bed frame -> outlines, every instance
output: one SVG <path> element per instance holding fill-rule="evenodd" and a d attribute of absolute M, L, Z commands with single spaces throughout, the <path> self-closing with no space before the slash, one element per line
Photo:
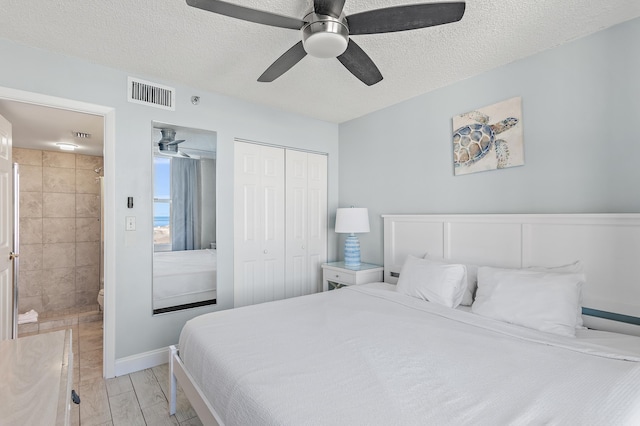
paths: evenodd
<path fill-rule="evenodd" d="M 192 406 L 196 412 L 203 425 L 219 426 L 223 426 L 220 417 L 206 399 L 200 388 L 186 369 L 180 358 L 177 346 L 173 345 L 170 348 L 169 374 L 170 386 L 169 414 L 173 416 L 176 412 L 177 398 L 177 384 L 179 383 Z"/>
<path fill-rule="evenodd" d="M 640 336 L 640 266 L 640 214 L 546 214 L 530 215 L 489 214 L 485 215 L 384 215 L 384 282 L 396 283 L 402 266 L 407 255 L 422 256 L 426 255 L 480 265 L 514 268 L 533 266 L 557 266 L 582 261 L 588 281 L 583 289 L 583 316 L 585 325 L 592 328 L 636 335 Z M 171 345 L 170 370 L 171 390 L 170 413 L 174 415 L 176 408 L 176 386 L 178 381 L 204 425 L 223 425 L 220 417 L 210 405 L 180 359 L 178 348 Z"/>
<path fill-rule="evenodd" d="M 636 335 L 640 335 L 640 214 L 563 214 L 529 215 L 515 214 L 493 215 L 384 215 L 384 282 L 395 283 L 407 255 L 422 257 L 427 253 L 431 256 L 473 264 L 511 268 L 535 266 L 558 266 L 582 260 L 587 278 L 583 291 L 583 318 L 587 327 Z"/>

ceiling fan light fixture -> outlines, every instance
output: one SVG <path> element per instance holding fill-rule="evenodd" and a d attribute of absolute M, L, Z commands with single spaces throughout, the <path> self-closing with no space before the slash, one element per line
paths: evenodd
<path fill-rule="evenodd" d="M 304 49 L 309 55 L 320 58 L 334 58 L 339 56 L 345 52 L 348 44 L 348 38 L 349 32 L 347 27 L 342 21 L 330 16 L 322 15 L 311 13 L 304 18 L 309 22 L 301 30 Z"/>
<path fill-rule="evenodd" d="M 160 128 L 160 130 L 162 137 L 157 143 L 159 152 L 164 153 L 177 154 L 173 156 L 188 157 L 189 156 L 180 152 L 178 148 L 178 144 L 185 142 L 185 140 L 175 140 L 176 130 L 169 128 Z"/>
<path fill-rule="evenodd" d="M 373 61 L 361 47 L 348 37 L 352 35 L 379 34 L 413 30 L 456 22 L 462 18 L 466 7 L 464 1 L 453 1 L 399 5 L 363 11 L 346 16 L 343 9 L 346 0 L 314 0 L 312 9 L 302 20 L 248 7 L 233 4 L 226 0 L 186 0 L 188 5 L 207 11 L 242 20 L 275 27 L 290 29 L 300 29 L 302 40 L 296 43 L 273 62 L 258 78 L 258 82 L 272 82 L 301 61 L 307 54 L 320 58 L 336 58 L 350 73 L 367 86 L 371 86 L 381 81 L 383 76 Z"/>
<path fill-rule="evenodd" d="M 175 141 L 176 130 L 169 128 L 162 128 L 160 129 L 162 137 L 158 143 L 169 143 Z"/>

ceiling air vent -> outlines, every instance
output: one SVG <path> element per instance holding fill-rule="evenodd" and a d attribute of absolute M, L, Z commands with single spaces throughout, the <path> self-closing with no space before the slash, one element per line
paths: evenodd
<path fill-rule="evenodd" d="M 128 100 L 129 102 L 141 104 L 169 110 L 175 110 L 175 89 L 173 88 L 150 82 L 130 77 L 128 79 Z"/>

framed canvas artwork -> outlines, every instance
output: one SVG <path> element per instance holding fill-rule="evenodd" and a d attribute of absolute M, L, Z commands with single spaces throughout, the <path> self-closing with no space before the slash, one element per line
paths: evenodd
<path fill-rule="evenodd" d="M 456 116 L 452 118 L 453 132 L 453 149 L 454 175 L 461 175 L 483 171 L 500 169 L 524 165 L 524 155 L 522 117 L 522 97 L 515 97 L 510 99 Z"/>

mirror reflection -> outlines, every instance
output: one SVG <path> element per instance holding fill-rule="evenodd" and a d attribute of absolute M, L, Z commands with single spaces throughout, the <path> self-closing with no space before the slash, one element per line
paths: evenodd
<path fill-rule="evenodd" d="M 158 314 L 216 303 L 216 267 L 217 263 L 216 246 L 216 132 L 194 129 L 153 122 L 153 313 Z"/>

